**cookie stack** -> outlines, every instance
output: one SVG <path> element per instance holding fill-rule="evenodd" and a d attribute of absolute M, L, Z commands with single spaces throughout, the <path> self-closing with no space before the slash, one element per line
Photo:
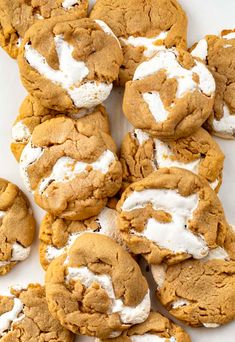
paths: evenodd
<path fill-rule="evenodd" d="M 191 326 L 216 327 L 235 319 L 235 229 L 227 223 L 222 205 L 217 195 L 222 182 L 224 154 L 210 133 L 233 139 L 235 129 L 233 96 L 234 89 L 235 31 L 223 31 L 220 36 L 208 36 L 187 50 L 187 16 L 176 0 L 98 0 L 88 17 L 88 0 L 44 1 L 0 0 L 0 43 L 12 58 L 17 58 L 22 82 L 29 94 L 22 104 L 12 130 L 13 140 L 11 150 L 19 164 L 20 173 L 25 185 L 37 204 L 46 211 L 40 230 L 40 262 L 46 272 L 45 286 L 30 284 L 27 288 L 13 287 L 9 296 L 0 297 L 0 336 L 3 341 L 74 341 L 75 334 L 96 337 L 96 342 L 109 341 L 153 341 L 187 342 L 191 339 L 182 328 L 151 309 L 150 290 L 138 264 L 140 255 L 149 264 L 155 281 L 157 298 L 174 317 Z M 5 274 L 18 262 L 27 258 L 34 234 L 35 222 L 27 200 L 19 188 L 4 180 L 0 180 L 0 202 L 1 250 L 0 273 Z M 134 128 L 124 138 L 118 158 L 116 145 L 110 135 L 109 118 L 103 103 L 109 96 L 114 84 L 124 87 L 123 112 Z"/>

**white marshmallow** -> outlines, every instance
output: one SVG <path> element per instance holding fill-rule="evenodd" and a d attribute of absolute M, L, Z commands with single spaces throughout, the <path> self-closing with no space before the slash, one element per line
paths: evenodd
<path fill-rule="evenodd" d="M 143 37 L 139 37 L 129 36 L 128 39 L 122 38 L 120 38 L 121 42 L 125 45 L 130 45 L 134 47 L 143 47 L 144 49 L 144 53 L 143 53 L 145 57 L 152 57 L 157 51 L 165 49 L 165 45 L 157 45 L 158 40 L 164 40 L 167 38 L 167 34 L 169 34 L 165 31 L 161 31 L 159 35 L 156 36 L 151 38 Z"/>
<path fill-rule="evenodd" d="M 74 5 L 80 4 L 80 0 L 64 0 L 62 3 L 62 7 L 66 9 L 70 9 L 73 8 Z"/>
<path fill-rule="evenodd" d="M 203 326 L 207 328 L 216 328 L 220 327 L 220 324 L 214 323 L 203 323 Z"/>
<path fill-rule="evenodd" d="M 143 94 L 143 98 L 144 100 L 148 105 L 150 111 L 154 117 L 157 123 L 158 122 L 163 122 L 167 120 L 169 113 L 169 111 L 165 109 L 165 107 L 161 99 L 159 92 L 153 91 L 152 92 L 148 92 Z"/>
<path fill-rule="evenodd" d="M 24 142 L 30 139 L 31 135 L 29 128 L 21 121 L 18 121 L 12 128 L 12 137 L 15 142 Z"/>
<path fill-rule="evenodd" d="M 24 247 L 18 243 L 17 242 L 12 245 L 12 255 L 10 260 L 4 261 L 0 261 L 0 267 L 2 267 L 8 265 L 12 262 L 16 262 L 25 260 L 29 255 L 30 253 L 31 248 L 29 247 Z"/>
<path fill-rule="evenodd" d="M 67 182 L 73 179 L 79 174 L 86 171 L 86 168 L 89 166 L 93 168 L 94 170 L 99 171 L 105 175 L 109 170 L 110 165 L 115 161 L 115 155 L 109 150 L 105 150 L 102 154 L 95 162 L 89 163 L 77 161 L 69 157 L 62 157 L 58 159 L 53 168 L 50 176 L 42 180 L 39 186 L 39 193 L 43 193 L 48 186 L 52 182 Z"/>
<path fill-rule="evenodd" d="M 218 247 L 214 249 L 211 249 L 206 257 L 201 260 L 204 262 L 206 262 L 212 260 L 230 260 L 230 258 L 227 252 L 221 247 Z"/>
<path fill-rule="evenodd" d="M 122 299 L 116 299 L 114 291 L 112 282 L 112 278 L 108 275 L 98 275 L 89 270 L 90 269 L 84 266 L 76 268 L 70 267 L 68 269 L 68 274 L 65 281 L 69 282 L 71 280 L 80 281 L 87 289 L 94 283 L 98 283 L 107 293 L 112 303 L 108 313 L 110 314 L 114 313 L 118 313 L 123 324 L 138 324 L 144 322 L 147 318 L 149 314 L 150 310 L 150 296 L 149 289 L 142 302 L 135 307 L 124 306 Z"/>
<path fill-rule="evenodd" d="M 31 187 L 30 180 L 28 174 L 28 167 L 36 162 L 42 155 L 44 151 L 43 150 L 41 147 L 34 147 L 32 144 L 31 138 L 30 140 L 23 150 L 21 155 L 19 164 L 20 168 L 20 173 L 26 187 L 27 187 L 28 191 L 33 192 L 32 188 Z"/>
<path fill-rule="evenodd" d="M 24 318 L 24 317 L 23 313 L 20 318 L 19 316 L 23 311 L 23 304 L 20 299 L 16 298 L 14 298 L 14 305 L 11 311 L 5 313 L 0 316 L 0 335 L 1 337 L 5 335 L 11 328 L 12 324 Z"/>
<path fill-rule="evenodd" d="M 135 129 L 133 133 L 132 132 L 132 137 L 137 139 L 137 140 L 139 144 L 139 145 L 143 145 L 144 143 L 150 139 L 150 135 L 149 134 L 145 132 L 140 129 Z"/>
<path fill-rule="evenodd" d="M 82 83 L 89 73 L 89 70 L 83 61 L 78 61 L 72 57 L 74 47 L 64 40 L 63 36 L 59 35 L 54 37 L 59 63 L 59 70 L 55 70 L 49 66 L 45 58 L 36 50 L 32 46 L 28 44 L 25 45 L 25 57 L 29 64 L 40 73 L 40 74 L 54 83 L 60 85 L 70 96 L 76 107 L 81 108 L 83 107 L 88 108 L 94 107 L 104 101 L 109 95 L 112 89 L 112 83 L 108 84 L 94 81 L 89 81 Z"/>
<path fill-rule="evenodd" d="M 187 253 L 191 255 L 196 259 L 200 259 L 204 257 L 208 254 L 208 247 L 203 237 L 195 234 L 188 229 L 188 224 L 193 217 L 194 211 L 198 208 L 199 202 L 198 194 L 193 194 L 187 197 L 181 196 L 176 190 L 158 189 L 146 189 L 138 192 L 134 191 L 127 197 L 122 206 L 122 210 L 128 212 L 146 207 L 148 204 L 152 204 L 154 210 L 161 210 L 170 214 L 172 218 L 171 222 L 162 223 L 153 218 L 149 218 L 147 222 L 144 230 L 141 234 L 133 230 L 132 232 L 137 235 L 142 236 L 152 241 L 160 247 L 168 249 L 176 253 Z"/>
<path fill-rule="evenodd" d="M 205 61 L 207 57 L 208 53 L 208 44 L 206 39 L 205 38 L 200 40 L 192 51 L 191 54 L 192 56 L 200 58 Z"/>
<path fill-rule="evenodd" d="M 212 125 L 215 132 L 222 133 L 226 133 L 230 135 L 231 135 L 235 134 L 235 115 L 231 113 L 227 105 L 225 104 L 224 103 L 223 112 L 223 116 L 220 120 L 214 119 Z"/>
<path fill-rule="evenodd" d="M 175 309 L 180 307 L 187 306 L 189 303 L 190 302 L 185 299 L 179 299 L 177 300 L 172 303 L 172 308 Z"/>
<path fill-rule="evenodd" d="M 231 32 L 227 34 L 222 36 L 223 39 L 228 39 L 226 40 L 235 39 L 235 32 Z"/>
<path fill-rule="evenodd" d="M 0 223 L 1 225 L 4 217 L 5 217 L 6 213 L 6 211 L 1 211 L 0 209 Z"/>

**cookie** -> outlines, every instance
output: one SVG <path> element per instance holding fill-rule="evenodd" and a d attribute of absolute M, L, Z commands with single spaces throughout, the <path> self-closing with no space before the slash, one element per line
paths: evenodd
<path fill-rule="evenodd" d="M 213 108 L 215 91 L 215 82 L 212 75 L 203 62 L 194 58 L 185 50 L 171 48 L 173 49 L 164 49 L 158 52 L 150 59 L 142 63 L 137 67 L 132 81 L 127 82 L 124 95 L 123 104 L 123 111 L 127 118 L 135 128 L 139 128 L 156 137 L 164 139 L 176 139 L 189 136 L 202 126 L 202 125 L 208 118 Z"/>
<path fill-rule="evenodd" d="M 0 340 L 3 342 L 34 342 L 45 341 L 66 342 L 70 342 L 74 341 L 74 336 L 67 330 L 62 327 L 57 320 L 52 317 L 48 309 L 45 294 L 45 289 L 41 285 L 35 284 L 31 284 L 26 288 L 22 288 L 18 286 L 11 288 L 11 296 L 0 296 Z"/>
<path fill-rule="evenodd" d="M 29 29 L 26 34 L 21 47 L 18 59 L 22 82 L 29 93 L 37 98 L 43 106 L 59 111 L 72 111 L 78 108 L 91 108 L 102 103 L 109 95 L 112 89 L 112 83 L 118 76 L 119 70 L 123 57 L 119 42 L 110 29 L 104 22 L 98 20 L 94 21 L 89 18 L 74 20 L 67 16 L 65 17 L 53 18 L 43 22 L 38 22 Z"/>
<path fill-rule="evenodd" d="M 107 23 L 119 39 L 122 46 L 124 56 L 124 60 L 119 72 L 119 81 L 122 86 L 128 81 L 132 80 L 134 73 L 138 65 L 150 57 L 164 46 L 169 47 L 177 46 L 186 47 L 187 25 L 187 18 L 182 8 L 176 0 L 151 0 L 147 2 L 143 0 L 98 0 L 89 16 L 94 19 L 100 19 Z"/>
<path fill-rule="evenodd" d="M 119 226 L 123 240 L 134 254 L 140 254 L 151 264 L 157 264 L 164 262 L 170 264 L 179 262 L 192 257 L 196 259 L 200 259 L 206 256 L 211 248 L 215 248 L 224 245 L 228 227 L 222 206 L 218 198 L 205 179 L 186 170 L 178 168 L 164 168 L 154 172 L 144 179 L 129 186 L 123 194 L 117 206 L 119 214 Z"/>
<path fill-rule="evenodd" d="M 90 233 L 85 233 L 78 238 L 67 253 L 55 259 L 49 266 L 46 275 L 46 294 L 50 311 L 60 322 L 64 326 L 68 329 L 77 334 L 93 336 L 101 338 L 117 337 L 132 325 L 144 322 L 148 317 L 150 310 L 150 297 L 147 283 L 141 272 L 140 268 L 133 258 L 119 245 L 108 237 L 100 234 Z"/>
<path fill-rule="evenodd" d="M 176 265 L 167 266 L 167 265 L 152 265 L 152 273 L 157 285 L 157 295 L 161 302 L 169 311 L 173 316 L 187 324 L 195 327 L 203 325 L 208 328 L 215 328 L 232 320 L 235 319 L 235 232 L 230 231 L 230 241 L 227 245 L 228 249 L 218 247 L 210 251 L 206 258 L 199 260 L 188 260 Z"/>
<path fill-rule="evenodd" d="M 32 0 L 0 0 L 0 44 L 12 58 L 16 58 L 18 55 L 20 46 L 23 38 L 27 30 L 36 22 L 40 20 L 63 15 L 72 15 L 76 18 L 86 17 L 88 9 L 88 0 L 52 0 L 48 1 Z"/>
<path fill-rule="evenodd" d="M 26 259 L 29 255 L 35 232 L 35 222 L 30 205 L 26 197 L 23 193 L 17 186 L 6 180 L 0 178 L 0 275 L 3 275 L 7 273 L 18 263 Z"/>
<path fill-rule="evenodd" d="M 105 207 L 99 215 L 83 221 L 73 221 L 61 219 L 49 214 L 46 215 L 43 220 L 40 229 L 40 260 L 42 267 L 46 270 L 51 262 L 57 257 L 63 254 L 67 248 L 71 247 L 77 238 L 86 232 L 93 232 L 106 235 L 122 244 L 117 222 L 118 215 L 116 210 L 106 207 Z"/>
<path fill-rule="evenodd" d="M 19 162 L 22 151 L 29 141 L 31 137 L 33 131 L 36 126 L 45 121 L 52 118 L 60 116 L 65 116 L 65 114 L 43 107 L 40 102 L 35 98 L 31 96 L 27 96 L 23 102 L 19 110 L 19 114 L 13 126 L 12 131 L 12 137 L 13 141 L 11 145 L 11 150 L 17 161 Z M 109 118 L 107 113 L 105 109 L 102 105 L 96 107 L 91 109 L 81 109 L 76 111 L 66 115 L 67 116 L 80 121 L 82 125 L 88 125 L 93 127 L 93 130 L 101 130 L 107 133 L 111 132 L 110 131 L 109 122 Z"/>
<path fill-rule="evenodd" d="M 212 138 L 204 129 L 201 128 L 187 138 L 183 138 L 173 141 L 162 141 L 156 138 L 152 138 L 150 135 L 139 129 L 136 129 L 126 135 L 122 143 L 120 160 L 122 164 L 123 172 L 123 188 L 125 189 L 129 184 L 142 179 L 146 177 L 154 171 L 160 168 L 167 167 L 177 167 L 185 169 L 204 177 L 215 191 L 218 191 L 222 182 L 222 175 L 224 159 L 224 155 L 218 144 Z"/>
<path fill-rule="evenodd" d="M 79 121 L 64 117 L 58 117 L 47 121 L 39 125 L 34 129 L 31 139 L 22 152 L 20 159 L 20 169 L 23 180 L 29 191 L 33 192 L 36 203 L 42 208 L 53 215 L 62 218 L 76 220 L 82 220 L 97 215 L 106 204 L 108 198 L 114 196 L 120 188 L 122 180 L 122 172 L 121 165 L 115 153 L 116 147 L 111 137 L 107 134 L 101 131 L 94 131 L 92 126 L 84 125 Z"/>
<path fill-rule="evenodd" d="M 220 137 L 227 139 L 235 139 L 235 105 L 234 101 L 235 91 L 235 68 L 234 64 L 235 52 L 235 30 L 223 30 L 219 36 L 213 35 L 208 35 L 197 43 L 193 48 L 192 55 L 201 58 L 206 64 L 215 78 L 216 84 L 215 104 L 211 115 L 206 123 L 206 128 L 212 133 Z"/>
<path fill-rule="evenodd" d="M 112 339 L 106 339 L 104 340 L 96 339 L 95 342 L 132 342 L 145 341 L 149 342 L 153 341 L 158 342 L 162 342 L 166 341 L 173 342 L 190 342 L 191 340 L 188 334 L 179 326 L 175 324 L 164 316 L 157 312 L 151 312 L 149 316 L 146 321 L 138 325 L 132 327 L 126 331 L 124 331 L 122 335 L 116 338 Z"/>

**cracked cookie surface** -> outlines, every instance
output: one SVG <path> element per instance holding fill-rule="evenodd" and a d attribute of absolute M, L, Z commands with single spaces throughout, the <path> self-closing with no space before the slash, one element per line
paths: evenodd
<path fill-rule="evenodd" d="M 121 200 L 118 202 L 117 209 L 119 213 L 119 228 L 123 239 L 126 244 L 134 254 L 140 254 L 151 264 L 158 264 L 164 261 L 169 264 L 177 263 L 188 258 L 192 257 L 196 259 L 200 259 L 206 256 L 211 248 L 224 245 L 228 227 L 222 206 L 218 198 L 205 179 L 186 170 L 178 168 L 164 168 L 154 172 L 144 179 L 129 186 L 122 195 Z"/>
<path fill-rule="evenodd" d="M 143 131 L 138 129 L 134 130 L 126 135 L 122 143 L 120 159 L 123 170 L 123 188 L 125 189 L 129 184 L 142 179 L 146 177 L 153 172 L 160 168 L 167 167 L 177 167 L 186 169 L 205 178 L 214 190 L 218 191 L 222 182 L 222 175 L 224 159 L 224 154 L 217 143 L 206 130 L 201 128 L 187 138 L 183 138 L 173 141 L 162 141 L 156 138 L 155 139 Z"/>
<path fill-rule="evenodd" d="M 83 221 L 73 221 L 61 219 L 49 214 L 46 215 L 43 220 L 40 229 L 40 261 L 42 266 L 46 270 L 51 262 L 57 257 L 61 255 L 69 248 L 70 248 L 78 237 L 86 232 L 93 232 L 106 235 L 122 245 L 122 241 L 118 227 L 118 215 L 116 210 L 108 207 L 105 207 L 99 215 Z"/>
<path fill-rule="evenodd" d="M 11 296 L 0 296 L 0 338 L 1 342 L 35 342 L 44 341 L 67 342 L 74 342 L 74 336 L 59 324 L 59 322 L 52 317 L 48 309 L 44 287 L 37 284 L 31 284 L 26 288 L 21 288 L 18 286 L 11 288 Z"/>
<path fill-rule="evenodd" d="M 90 15 L 94 19 L 100 19 L 107 23 L 119 39 L 122 46 L 124 57 L 124 61 L 120 69 L 119 77 L 119 81 L 121 85 L 132 79 L 135 71 L 139 64 L 153 55 L 157 51 L 162 48 L 164 44 L 167 47 L 177 46 L 186 47 L 187 24 L 187 18 L 182 8 L 176 0 L 152 0 L 148 1 L 140 0 L 107 0 L 98 0 L 95 5 Z"/>
<path fill-rule="evenodd" d="M 48 1 L 44 0 L 0 0 L 0 44 L 7 52 L 11 57 L 16 58 L 18 55 L 21 42 L 27 30 L 36 22 L 40 20 L 63 15 L 72 15 L 76 18 L 86 17 L 88 8 L 88 0 L 52 0 Z"/>
<path fill-rule="evenodd" d="M 24 260 L 29 256 L 31 245 L 33 241 L 35 230 L 35 222 L 30 205 L 26 197 L 23 193 L 17 186 L 6 180 L 0 178 L 0 275 L 3 275 L 7 273 L 18 263 Z"/>
<path fill-rule="evenodd" d="M 95 342 L 132 342 L 145 341 L 152 342 L 156 341 L 173 342 L 190 342 L 191 340 L 188 334 L 179 326 L 175 324 L 164 316 L 157 312 L 151 312 L 149 316 L 146 321 L 138 325 L 132 327 L 126 331 L 120 336 L 116 338 L 112 339 L 96 339 Z"/>
<path fill-rule="evenodd" d="M 29 29 L 26 34 L 21 47 L 18 59 L 22 83 L 30 94 L 38 98 L 43 106 L 60 111 L 65 111 L 69 112 L 78 108 L 91 108 L 102 103 L 109 95 L 112 89 L 112 82 L 118 77 L 119 69 L 123 59 L 121 48 L 119 42 L 109 27 L 103 22 L 99 20 L 94 21 L 88 18 L 74 20 L 67 16 L 50 19 L 44 22 L 38 22 Z"/>
<path fill-rule="evenodd" d="M 118 336 L 132 325 L 144 322 L 148 317 L 150 310 L 150 300 L 148 286 L 146 281 L 142 274 L 138 265 L 130 255 L 120 246 L 111 239 L 103 235 L 85 233 L 79 237 L 65 255 L 60 256 L 51 263 L 46 274 L 46 294 L 50 311 L 60 322 L 65 327 L 75 333 L 102 338 L 114 337 Z"/>
<path fill-rule="evenodd" d="M 121 165 L 115 153 L 116 147 L 111 137 L 107 134 L 101 131 L 94 131 L 92 126 L 84 125 L 78 121 L 63 117 L 58 117 L 47 121 L 37 126 L 34 130 L 31 139 L 22 152 L 19 165 L 22 177 L 26 186 L 34 194 L 34 198 L 37 204 L 53 215 L 68 219 L 77 220 L 82 220 L 97 215 L 107 203 L 108 198 L 114 196 L 120 188 L 122 180 L 122 172 Z"/>
<path fill-rule="evenodd" d="M 206 258 L 200 260 L 188 260 L 173 266 L 161 265 L 152 265 L 152 273 L 157 285 L 157 296 L 170 313 L 178 319 L 191 326 L 204 326 L 208 328 L 215 328 L 223 324 L 227 323 L 235 318 L 235 230 L 230 230 L 226 239 L 225 249 L 220 247 L 210 251 Z"/>
<path fill-rule="evenodd" d="M 216 87 L 215 102 L 212 113 L 205 125 L 205 126 L 209 131 L 218 136 L 227 139 L 235 139 L 235 105 L 234 101 L 235 91 L 235 68 L 234 64 L 235 52 L 235 30 L 223 30 L 219 36 L 213 35 L 208 35 L 197 43 L 193 48 L 192 54 L 197 57 L 201 58 L 206 64 L 214 76 L 216 83 Z"/>
<path fill-rule="evenodd" d="M 153 57 L 139 65 L 136 70 L 132 81 L 127 82 L 125 89 L 123 103 L 123 110 L 125 115 L 134 127 L 141 129 L 154 136 L 163 139 L 177 139 L 181 137 L 187 137 L 199 129 L 208 118 L 213 108 L 215 92 L 215 81 L 212 75 L 203 62 L 199 59 L 195 58 L 185 50 L 172 48 L 173 49 L 164 49 L 156 53 Z"/>
<path fill-rule="evenodd" d="M 92 126 L 94 130 L 102 130 L 103 132 L 110 133 L 109 118 L 104 106 L 100 105 L 94 108 L 89 110 L 85 109 L 77 110 L 66 115 L 57 111 L 43 107 L 37 99 L 31 96 L 27 96 L 23 102 L 19 110 L 19 114 L 17 117 L 12 129 L 12 137 L 11 150 L 17 161 L 19 161 L 23 150 L 29 141 L 31 137 L 34 128 L 45 121 L 56 117 L 65 116 L 72 118 L 81 122 L 79 124 Z"/>

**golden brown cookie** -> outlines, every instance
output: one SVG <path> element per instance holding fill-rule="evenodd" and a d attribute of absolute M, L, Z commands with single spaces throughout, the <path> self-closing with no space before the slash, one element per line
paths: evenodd
<path fill-rule="evenodd" d="M 107 23 L 119 39 L 124 53 L 124 61 L 120 69 L 119 77 L 119 81 L 121 85 L 132 79 L 135 71 L 139 64 L 153 55 L 157 51 L 162 48 L 164 44 L 167 47 L 177 46 L 186 47 L 187 26 L 187 18 L 182 8 L 176 0 L 151 0 L 147 1 L 141 0 L 98 0 L 89 16 L 94 19 L 100 19 Z"/>
<path fill-rule="evenodd" d="M 43 106 L 60 111 L 65 111 L 69 112 L 78 108 L 91 108 L 102 103 L 109 95 L 112 89 L 112 82 L 118 77 L 119 69 L 123 59 L 121 48 L 119 42 L 110 29 L 105 23 L 99 20 L 95 21 L 87 18 L 78 20 L 74 20 L 67 16 L 63 17 L 53 18 L 43 22 L 38 22 L 29 29 L 26 34 L 21 47 L 18 59 L 22 82 L 30 94 L 38 98 Z"/>
<path fill-rule="evenodd" d="M 126 135 L 122 143 L 120 160 L 122 164 L 123 172 L 123 188 L 125 189 L 129 184 L 142 179 L 146 177 L 154 171 L 160 168 L 167 167 L 177 167 L 186 169 L 205 178 L 216 192 L 218 191 L 222 182 L 222 173 L 223 169 L 224 155 L 218 144 L 204 129 L 201 128 L 187 138 L 182 138 L 177 140 L 163 141 L 152 137 L 140 129 L 136 129 Z"/>
<path fill-rule="evenodd" d="M 123 111 L 127 118 L 135 128 L 141 129 L 156 137 L 164 139 L 176 139 L 189 136 L 202 126 L 211 113 L 214 104 L 215 86 L 214 78 L 202 61 L 194 58 L 186 50 L 171 48 L 173 49 L 164 49 L 158 52 L 150 59 L 142 63 L 137 67 L 132 81 L 129 81 L 126 85 L 123 102 Z"/>
<path fill-rule="evenodd" d="M 31 245 L 33 241 L 35 230 L 35 222 L 30 205 L 26 197 L 23 193 L 17 186 L 6 180 L 0 178 L 0 275 L 3 275 L 7 273 L 19 262 L 24 260 L 29 256 Z"/>
<path fill-rule="evenodd" d="M 118 336 L 132 325 L 144 322 L 148 317 L 150 310 L 150 300 L 148 286 L 145 279 L 142 275 L 139 266 L 127 252 L 110 238 L 100 234 L 93 234 L 85 233 L 78 238 L 68 252 L 54 260 L 50 265 L 46 274 L 46 295 L 50 311 L 54 317 L 58 319 L 63 326 L 75 333 L 103 338 L 114 337 Z"/>
<path fill-rule="evenodd" d="M 21 174 L 25 184 L 30 191 L 34 193 L 34 199 L 39 206 L 53 215 L 66 219 L 81 220 L 97 215 L 106 204 L 108 198 L 114 196 L 120 188 L 122 180 L 122 172 L 121 165 L 115 153 L 116 147 L 111 137 L 107 134 L 101 131 L 94 131 L 92 126 L 86 125 L 79 121 L 64 117 L 58 117 L 47 121 L 39 125 L 34 129 L 31 139 L 22 152 L 20 160 L 20 166 Z"/>
<path fill-rule="evenodd" d="M 228 227 L 222 206 L 216 194 L 211 188 L 205 179 L 186 170 L 178 168 L 164 168 L 154 172 L 144 179 L 129 186 L 123 194 L 117 206 L 119 214 L 119 226 L 123 240 L 134 254 L 141 254 L 151 264 L 158 264 L 164 261 L 169 264 L 176 263 L 191 257 L 196 259 L 200 259 L 206 256 L 211 248 L 215 248 L 224 245 Z"/>
<path fill-rule="evenodd" d="M 53 318 L 49 312 L 46 300 L 44 287 L 37 284 L 31 284 L 26 288 L 22 288 L 18 286 L 11 288 L 11 296 L 0 296 L 0 338 L 1 342 L 37 342 L 42 341 L 65 342 L 71 342 L 75 340 L 73 334 L 61 326 L 58 321 Z"/>
<path fill-rule="evenodd" d="M 47 120 L 52 118 L 61 116 L 65 116 L 65 114 L 58 112 L 54 110 L 43 107 L 40 102 L 35 98 L 29 95 L 25 99 L 22 104 L 19 110 L 19 114 L 17 117 L 12 129 L 12 137 L 13 141 L 11 145 L 11 150 L 17 161 L 19 161 L 22 152 L 24 148 L 30 140 L 32 133 L 35 127 L 40 124 Z M 81 109 L 66 115 L 76 120 L 81 121 L 83 125 L 88 125 L 93 127 L 93 130 L 101 130 L 107 133 L 111 132 L 110 131 L 109 122 L 109 118 L 104 106 L 100 105 L 92 109 Z"/>
<path fill-rule="evenodd" d="M 51 262 L 57 257 L 61 255 L 70 247 L 71 247 L 77 238 L 86 232 L 93 232 L 106 235 L 113 239 L 122 245 L 122 241 L 118 227 L 118 216 L 117 211 L 106 206 L 99 215 L 83 221 L 72 221 L 58 218 L 46 213 L 46 215 L 41 223 L 39 239 L 40 237 L 40 260 L 42 267 L 46 270 Z"/>
<path fill-rule="evenodd" d="M 216 91 L 214 108 L 205 126 L 209 131 L 218 136 L 227 139 L 235 139 L 235 104 L 234 100 L 235 94 L 235 67 L 234 63 L 235 55 L 235 30 L 223 30 L 219 36 L 213 35 L 208 35 L 193 47 L 192 55 L 201 58 L 206 64 L 214 76 L 216 83 Z"/>
<path fill-rule="evenodd" d="M 81 18 L 87 16 L 88 4 L 88 0 L 49 0 L 51 1 L 43 0 L 0 0 L 0 44 L 7 52 L 11 57 L 15 58 L 17 57 L 22 40 L 27 30 L 37 21 L 63 15 L 73 15 L 74 18 Z"/>
<path fill-rule="evenodd" d="M 172 342 L 190 342 L 191 340 L 188 334 L 179 326 L 175 324 L 164 316 L 157 312 L 151 312 L 149 316 L 146 321 L 140 324 L 136 325 L 125 331 L 124 331 L 122 335 L 116 338 L 112 339 L 96 339 L 95 342 L 138 342 L 142 341 L 149 342 L 167 342 L 165 341 Z"/>
<path fill-rule="evenodd" d="M 169 311 L 173 316 L 187 324 L 193 326 L 204 326 L 208 328 L 215 328 L 232 320 L 235 319 L 235 231 L 230 231 L 230 243 L 227 244 L 227 249 L 218 247 L 210 251 L 206 258 L 199 260 L 189 260 L 173 266 L 168 266 L 164 264 L 152 266 L 152 273 L 157 285 L 157 295 L 161 302 Z"/>

